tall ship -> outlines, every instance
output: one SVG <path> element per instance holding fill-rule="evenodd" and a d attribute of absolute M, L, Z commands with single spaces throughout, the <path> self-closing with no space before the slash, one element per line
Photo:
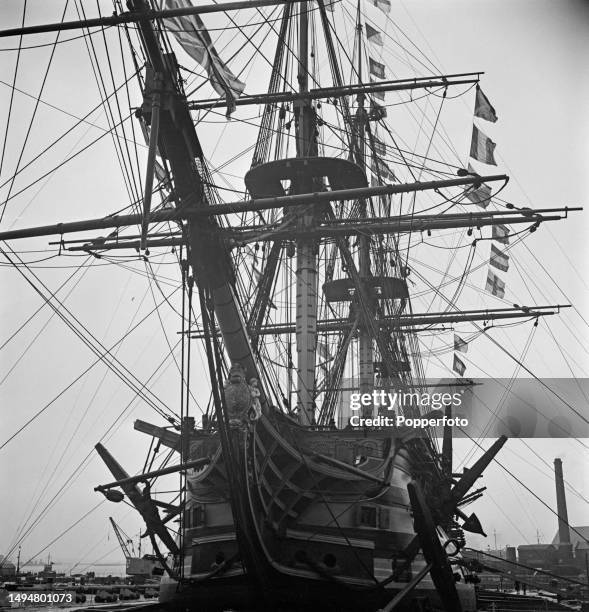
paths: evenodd
<path fill-rule="evenodd" d="M 469 459 L 468 469 L 457 472 L 452 460 L 454 438 L 459 428 L 468 437 L 463 401 L 475 384 L 466 377 L 468 338 L 455 328 L 468 324 L 478 335 L 497 323 L 536 322 L 567 304 L 495 304 L 504 297 L 510 249 L 523 236 L 576 213 L 572 207 L 530 208 L 501 199 L 508 176 L 496 168 L 495 143 L 487 134 L 498 118 L 480 72 L 444 73 L 425 66 L 418 75 L 393 76 L 384 52 L 396 43 L 384 25 L 392 19 L 390 0 L 241 0 L 219 3 L 181 1 L 115 0 L 112 12 L 90 13 L 87 3 L 76 3 L 78 19 L 18 27 L 0 32 L 2 39 L 25 45 L 39 34 L 85 39 L 95 75 L 129 198 L 124 208 L 109 202 L 108 179 L 90 189 L 102 193 L 103 212 L 87 211 L 81 200 L 77 218 L 46 220 L 46 224 L 22 229 L 0 227 L 3 254 L 53 311 L 136 396 L 158 414 L 155 420 L 135 419 L 136 438 L 147 436 L 151 444 L 142 470 L 133 475 L 102 440 L 94 447 L 108 470 L 94 489 L 111 503 L 129 503 L 140 515 L 162 576 L 159 601 L 170 609 L 202 611 L 243 610 L 435 610 L 475 612 L 477 577 L 461 555 L 466 533 L 485 534 L 485 526 L 467 506 L 484 494 L 479 479 L 508 439 L 499 435 Z M 16 240 L 50 236 L 56 255 L 124 267 L 140 262 L 177 371 L 181 398 L 174 404 L 160 401 L 146 377 L 139 378 L 117 358 L 118 347 L 104 345 L 20 259 Z M 457 97 L 473 110 L 468 153 L 448 161 L 438 146 L 442 111 Z M 448 377 L 434 381 L 426 377 L 423 337 L 449 333 L 451 358 Z M 415 258 L 421 244 L 435 243 L 449 264 L 439 277 L 427 278 Z M 420 142 L 413 147 L 400 125 L 425 98 L 435 112 L 421 126 Z M 480 293 L 493 305 L 465 306 L 459 299 L 476 264 L 487 272 Z M 226 153 L 228 173 L 209 161 L 218 146 Z M 422 309 L 413 295 L 425 288 L 438 298 Z M 485 264 L 473 263 L 476 246 L 492 250 Z M 157 490 L 161 478 L 174 484 L 166 496 Z M 463 263 L 461 276 L 450 265 L 456 256 Z M 424 265 L 436 271 L 440 263 L 430 258 Z M 2 199 L 7 208 L 14 191 Z"/>

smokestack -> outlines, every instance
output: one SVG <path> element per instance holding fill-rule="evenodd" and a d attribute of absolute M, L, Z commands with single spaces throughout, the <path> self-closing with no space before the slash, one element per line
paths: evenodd
<path fill-rule="evenodd" d="M 564 483 L 562 465 L 562 460 L 557 457 L 554 461 L 556 488 L 557 511 L 558 515 L 559 531 L 559 538 L 560 544 L 570 544 L 571 540 L 569 526 Z"/>

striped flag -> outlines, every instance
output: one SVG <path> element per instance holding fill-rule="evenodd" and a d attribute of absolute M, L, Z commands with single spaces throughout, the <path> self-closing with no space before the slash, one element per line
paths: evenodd
<path fill-rule="evenodd" d="M 485 184 L 481 184 L 479 187 L 475 188 L 471 186 L 467 188 L 464 194 L 471 202 L 484 208 L 487 208 L 490 202 L 492 196 L 492 192 L 491 187 Z"/>
<path fill-rule="evenodd" d="M 509 268 L 509 256 L 504 253 L 499 248 L 492 244 L 491 249 L 490 265 L 502 271 L 507 272 Z"/>
<path fill-rule="evenodd" d="M 369 57 L 369 69 L 371 74 L 380 79 L 385 79 L 385 67 L 383 63 L 378 62 L 372 58 Z"/>
<path fill-rule="evenodd" d="M 367 23 L 366 24 L 366 35 L 368 42 L 372 43 L 379 46 L 383 46 L 383 40 L 382 33 L 378 30 Z"/>
<path fill-rule="evenodd" d="M 211 37 L 199 15 L 188 15 L 163 19 L 165 29 L 168 29 L 189 56 L 200 64 L 206 71 L 213 88 L 218 95 L 225 95 L 227 106 L 227 117 L 235 110 L 235 98 L 239 98 L 246 85 L 237 78 L 220 58 L 213 44 Z M 188 8 L 193 6 L 189 0 L 164 0 L 162 9 Z"/>
<path fill-rule="evenodd" d="M 485 290 L 498 297 L 503 298 L 505 294 L 505 283 L 495 274 L 489 269 L 486 281 Z"/>
<path fill-rule="evenodd" d="M 508 227 L 502 224 L 492 225 L 492 238 L 499 242 L 505 244 L 509 244 L 509 231 Z"/>
<path fill-rule="evenodd" d="M 492 122 L 497 122 L 497 116 L 495 110 L 487 98 L 478 85 L 477 86 L 476 90 L 475 107 L 475 116 L 486 120 Z"/>
<path fill-rule="evenodd" d="M 497 145 L 473 124 L 473 129 L 471 141 L 470 153 L 470 157 L 487 164 L 497 165 L 494 156 L 494 150 Z"/>
<path fill-rule="evenodd" d="M 466 366 L 464 362 L 455 354 L 454 353 L 453 365 L 453 369 L 459 376 L 463 376 L 466 369 Z"/>
<path fill-rule="evenodd" d="M 372 90 L 371 95 L 378 99 L 382 101 L 385 101 L 385 92 L 383 91 L 373 91 Z M 372 78 L 370 80 L 371 83 L 376 84 L 379 82 Z"/>
<path fill-rule="evenodd" d="M 390 0 L 372 0 L 372 4 L 384 12 L 388 14 L 391 10 L 391 4 Z"/>
<path fill-rule="evenodd" d="M 375 155 L 382 157 L 385 157 L 387 153 L 387 149 L 386 145 L 375 136 L 374 139 L 374 151 Z"/>
<path fill-rule="evenodd" d="M 395 175 L 393 171 L 391 171 L 387 164 L 380 159 L 374 154 L 371 161 L 371 169 L 373 173 L 383 179 L 387 179 L 393 181 L 397 180 Z"/>
<path fill-rule="evenodd" d="M 456 334 L 454 334 L 454 350 L 459 352 L 466 353 L 468 352 L 468 343 L 461 338 Z"/>

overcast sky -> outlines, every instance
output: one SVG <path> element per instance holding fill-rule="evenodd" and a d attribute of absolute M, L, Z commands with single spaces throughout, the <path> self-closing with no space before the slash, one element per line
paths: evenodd
<path fill-rule="evenodd" d="M 449 73 L 485 71 L 481 85 L 497 110 L 499 121 L 484 128 L 497 144 L 498 170 L 513 177 L 503 197 L 520 205 L 537 208 L 586 205 L 587 196 L 589 72 L 588 4 L 571 0 L 392 0 L 391 17 L 437 67 Z M 0 489 L 4 497 L 0 512 L 0 553 L 6 552 L 23 520 L 38 514 L 55 497 L 55 504 L 23 543 L 23 557 L 31 556 L 46 548 L 54 558 L 70 561 L 120 558 L 106 519 L 114 515 L 128 533 L 138 533 L 141 524 L 127 506 L 103 503 L 92 487 L 110 478 L 98 459 L 90 461 L 79 475 L 75 470 L 106 432 L 106 444 L 131 474 L 141 469 L 150 439 L 131 430 L 135 417 L 161 424 L 161 419 L 100 365 L 92 370 L 46 410 L 29 428 L 0 450 Z M 524 361 L 538 377 L 588 377 L 587 351 L 589 308 L 587 261 L 588 213 L 582 212 L 565 221 L 542 227 L 513 253 L 513 267 L 507 275 L 508 302 L 548 304 L 571 303 L 576 307 L 532 330 L 531 325 L 491 332 L 514 355 L 521 356 L 533 330 L 533 338 Z M 0 354 L 0 444 L 93 363 L 93 356 L 58 318 L 43 310 Z M 109 136 L 70 163 L 68 171 L 56 173 L 10 201 L 0 228 L 21 227 L 104 215 L 125 207 L 129 201 Z M 89 271 L 77 273 L 61 293 L 62 297 L 81 279 L 64 302 L 109 347 L 175 287 L 176 268 L 171 257 L 153 257 L 153 268 L 162 276 L 160 286 L 146 287 L 144 264 L 109 266 L 93 258 Z M 555 456 L 563 457 L 565 477 L 573 489 L 568 491 L 569 519 L 573 525 L 589 524 L 588 439 L 508 441 L 499 460 L 553 509 L 555 498 L 551 466 Z M 23 159 L 25 163 L 73 123 L 68 113 L 81 117 L 98 103 L 97 88 L 83 42 L 75 41 L 58 46 L 42 99 L 62 110 L 41 105 Z M 557 528 L 556 516 L 495 464 L 483 478 L 489 492 L 472 507 L 500 546 L 551 540 Z M 128 337 L 117 356 L 145 382 L 178 339 L 178 316 L 169 306 Z M 6 341 L 42 303 L 39 297 L 14 267 L 0 267 L 0 345 Z M 527 377 L 525 373 L 483 336 L 469 348 L 469 376 Z M 14 170 L 34 106 L 34 99 L 16 92 L 1 182 Z M 51 158 L 22 173 L 12 194 L 102 132 L 90 124 L 60 144 Z M 51 46 L 22 51 L 17 87 L 35 96 L 39 91 Z M 454 102 L 447 124 L 464 165 L 467 161 L 472 115 L 472 94 Z M 226 127 L 203 123 L 198 129 L 215 165 L 226 162 L 241 143 L 228 138 L 214 140 Z M 54 261 L 39 262 L 33 272 L 53 291 L 67 279 L 84 258 L 70 258 L 53 270 Z M 6 124 L 16 51 L 0 51 L 0 126 Z M 150 389 L 170 405 L 178 401 L 179 381 L 175 363 L 168 359 L 165 372 L 150 382 Z M 60 20 L 63 2 L 28 1 L 27 24 Z M 20 25 L 23 2 L 12 0 L 0 3 L 0 21 L 5 28 Z M 456 466 L 473 462 L 472 441 L 456 443 Z M 47 239 L 12 244 L 20 252 L 46 248 Z M 477 292 L 470 308 L 505 306 Z M 433 358 L 424 357 L 428 376 L 448 375 Z M 257 93 L 265 87 L 251 72 L 246 91 Z M 92 513 L 54 544 L 50 541 L 88 512 Z M 400 60 L 391 70 L 399 77 L 412 76 Z M 50 35 L 24 39 L 30 46 L 54 40 Z M 45 258 L 45 253 L 22 253 L 26 262 Z M 495 546 L 492 538 L 470 540 L 473 545 Z M 104 116 L 97 112 L 88 121 L 106 127 Z M 3 39 L 0 50 L 16 46 L 17 39 Z M 205 368 L 200 354 L 195 352 L 195 371 Z M 439 257 L 426 250 L 417 250 L 416 258 Z M 481 262 L 488 256 L 488 241 L 478 254 Z M 471 282 L 482 287 L 485 268 Z M 105 15 L 113 11 L 108 2 L 100 2 Z M 245 162 L 238 162 L 234 171 L 243 173 Z M 394 64 L 393 47 L 384 53 Z M 178 308 L 178 293 L 169 299 Z M 131 106 L 141 102 L 131 93 Z M 402 39 L 390 24 L 387 31 Z M 123 413 L 114 430 L 108 428 Z M 76 18 L 70 6 L 67 18 Z M 427 299 L 415 303 L 427 308 Z"/>

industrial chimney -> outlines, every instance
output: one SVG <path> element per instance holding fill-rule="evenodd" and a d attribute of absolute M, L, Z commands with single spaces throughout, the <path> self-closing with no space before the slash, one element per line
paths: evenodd
<path fill-rule="evenodd" d="M 570 534 L 567 509 L 563 474 L 562 461 L 559 457 L 554 460 L 556 488 L 556 494 L 559 529 L 559 540 L 561 544 L 570 543 Z"/>
<path fill-rule="evenodd" d="M 554 460 L 557 505 L 559 542 L 559 555 L 561 559 L 572 557 L 572 549 L 566 501 L 563 473 L 562 461 L 559 457 Z"/>

